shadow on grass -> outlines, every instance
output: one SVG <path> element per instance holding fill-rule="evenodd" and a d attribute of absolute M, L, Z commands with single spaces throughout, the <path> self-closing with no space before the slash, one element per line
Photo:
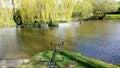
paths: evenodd
<path fill-rule="evenodd" d="M 93 64 L 95 63 L 89 62 L 90 61 L 83 59 L 79 59 L 81 58 L 67 53 L 63 51 L 61 52 L 60 53 L 60 54 L 66 56 L 64 57 L 68 57 L 70 60 L 74 61 L 80 65 L 86 68 L 106 68 L 104 66 Z"/>

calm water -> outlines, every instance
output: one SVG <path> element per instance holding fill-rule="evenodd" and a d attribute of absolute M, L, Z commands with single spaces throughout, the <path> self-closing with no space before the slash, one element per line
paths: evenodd
<path fill-rule="evenodd" d="M 32 28 L 0 28 L 0 59 L 14 59 L 29 58 L 35 54 L 39 52 L 50 50 L 53 48 L 50 46 L 50 42 L 53 41 L 54 43 L 64 41 L 65 43 L 62 49 L 72 51 L 78 52 L 85 56 L 101 60 L 107 62 L 115 64 L 120 64 L 120 21 L 118 20 L 116 21 L 110 20 L 106 21 L 91 21 L 83 22 L 83 24 L 75 23 L 60 24 L 59 27 L 52 27 Z"/>

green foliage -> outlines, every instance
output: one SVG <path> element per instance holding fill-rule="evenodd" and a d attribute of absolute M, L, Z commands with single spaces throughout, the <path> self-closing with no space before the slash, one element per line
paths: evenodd
<path fill-rule="evenodd" d="M 72 3 L 73 5 L 73 0 L 60 0 L 62 1 L 56 0 L 21 0 L 20 2 L 19 0 L 17 4 L 20 3 L 20 6 L 16 9 L 18 9 L 19 13 L 18 12 L 14 12 L 18 14 L 20 13 L 21 14 L 16 16 L 21 16 L 21 22 L 23 23 L 32 22 L 30 23 L 37 22 L 51 23 L 55 23 L 57 21 L 69 21 L 71 20 L 71 16 L 73 11 L 73 7 Z M 17 0 L 16 1 L 17 3 Z"/>
<path fill-rule="evenodd" d="M 120 6 L 117 12 L 120 13 Z"/>
<path fill-rule="evenodd" d="M 66 51 L 62 51 L 58 53 L 57 54 L 56 59 L 62 59 L 60 58 L 64 57 L 64 61 L 62 62 L 58 62 L 57 65 L 58 68 L 71 68 L 69 67 L 78 68 L 120 68 L 116 66 L 111 64 L 108 64 L 104 62 L 89 58 L 83 56 L 78 53 L 70 52 Z M 42 68 L 46 68 L 47 66 L 47 64 L 43 62 L 38 62 L 41 60 L 49 60 L 51 57 L 53 53 L 52 51 L 47 51 L 49 52 L 45 52 L 39 53 L 32 57 L 31 61 L 20 66 L 23 67 L 30 67 L 34 68 L 38 67 L 38 66 Z"/>
<path fill-rule="evenodd" d="M 76 2 L 75 3 L 73 15 L 73 18 L 78 17 L 81 21 L 83 19 L 87 19 L 91 17 L 92 15 L 93 17 L 91 18 L 104 18 L 106 14 L 106 13 L 111 12 L 116 12 L 118 9 L 118 5 L 117 1 L 113 0 L 75 0 Z"/>
<path fill-rule="evenodd" d="M 57 23 L 61 21 L 61 22 L 66 21 L 71 21 L 72 16 L 74 18 L 79 18 L 79 20 L 87 19 L 91 17 L 92 16 L 94 16 L 96 18 L 100 16 L 101 17 L 105 17 L 105 14 L 109 12 L 113 12 L 117 11 L 118 14 L 120 11 L 118 9 L 118 2 L 114 0 L 0 0 L 0 24 L 4 25 L 5 23 L 5 25 L 8 24 L 6 25 L 14 24 L 15 21 L 18 24 L 24 24 L 29 22 L 29 24 L 38 23 L 42 23 L 46 24 L 53 23 Z M 2 3 L 3 1 L 3 5 Z"/>
<path fill-rule="evenodd" d="M 119 7 L 117 12 L 120 13 L 120 1 L 118 1 L 118 5 Z"/>
<path fill-rule="evenodd" d="M 73 17 L 79 17 L 80 20 L 86 19 L 92 16 L 93 14 L 93 8 L 92 3 L 88 0 L 89 1 L 85 0 L 81 1 L 82 0 L 78 0 L 76 4 L 75 2 L 74 10 Z"/>
<path fill-rule="evenodd" d="M 120 5 L 120 1 L 118 1 L 119 7 Z"/>
<path fill-rule="evenodd" d="M 93 0 L 93 2 L 92 2 L 94 7 L 94 11 L 93 12 L 95 15 L 100 14 L 105 17 L 105 14 L 109 12 L 114 12 L 118 10 L 118 5 L 117 1 L 113 0 Z"/>
<path fill-rule="evenodd" d="M 4 0 L 6 1 L 3 1 L 4 5 L 4 7 L 3 9 L 2 2 L 1 0 L 0 1 L 0 26 L 11 26 L 16 24 L 14 22 L 12 16 L 13 12 L 12 14 L 12 9 L 8 7 L 10 7 L 10 6 L 8 2 L 9 1 Z"/>

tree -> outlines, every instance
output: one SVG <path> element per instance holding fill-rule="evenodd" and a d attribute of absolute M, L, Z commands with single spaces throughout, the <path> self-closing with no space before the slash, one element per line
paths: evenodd
<path fill-rule="evenodd" d="M 19 3 L 19 5 L 16 9 L 18 10 L 14 12 L 15 14 L 16 15 L 16 14 L 19 16 L 14 16 L 16 17 L 13 19 L 17 19 L 20 18 L 22 23 L 27 23 L 25 22 L 30 23 L 40 22 L 45 23 L 54 23 L 58 21 L 63 20 L 70 21 L 71 19 L 72 14 L 73 10 L 73 1 L 75 0 L 22 0 L 18 1 L 20 0 L 15 0 L 18 5 Z"/>
<path fill-rule="evenodd" d="M 64 16 L 67 21 L 70 21 L 71 20 L 72 12 L 73 14 L 73 9 L 74 5 L 73 7 L 74 0 L 62 0 L 62 7 L 63 5 L 62 9 Z"/>
<path fill-rule="evenodd" d="M 118 4 L 116 0 L 93 0 L 93 2 L 94 12 L 93 10 L 94 15 L 99 16 L 100 15 L 104 18 L 106 14 L 106 13 L 110 12 L 114 12 L 118 10 Z"/>
<path fill-rule="evenodd" d="M 0 0 L 0 23 L 2 26 L 5 25 L 7 26 L 14 25 L 13 19 L 12 16 L 13 12 L 12 14 L 11 4 L 10 6 L 10 0 Z"/>
<path fill-rule="evenodd" d="M 0 0 L 0 8 L 2 8 L 2 1 Z"/>
<path fill-rule="evenodd" d="M 91 2 L 89 1 L 91 0 L 77 0 L 75 3 L 74 7 L 74 11 L 73 14 L 74 12 L 73 17 L 75 15 L 77 17 L 81 20 L 86 19 L 92 16 L 93 14 L 92 15 L 93 11 L 93 7 Z"/>
<path fill-rule="evenodd" d="M 13 10 L 12 8 L 13 15 L 13 19 L 14 21 L 17 25 L 21 25 L 22 23 L 20 12 L 20 11 L 16 9 L 16 7 L 15 0 L 11 0 Z"/>

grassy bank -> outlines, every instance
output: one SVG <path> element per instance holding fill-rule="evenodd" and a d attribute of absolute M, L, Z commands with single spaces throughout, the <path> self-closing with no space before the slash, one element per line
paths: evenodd
<path fill-rule="evenodd" d="M 104 62 L 89 58 L 83 56 L 78 53 L 71 52 L 65 51 L 61 51 L 59 54 L 58 52 L 57 59 L 62 59 L 60 58 L 64 57 L 64 61 L 62 62 L 58 62 L 57 65 L 58 68 L 120 68 L 116 66 L 111 64 L 108 64 Z M 38 68 L 47 68 L 47 63 L 39 62 L 41 60 L 49 60 L 51 57 L 53 52 L 51 51 L 47 51 L 49 52 L 45 52 L 39 53 L 32 57 L 32 60 L 31 58 L 30 62 L 22 64 L 21 67 L 25 67 L 36 68 L 40 67 Z"/>
<path fill-rule="evenodd" d="M 120 19 L 120 14 L 107 14 L 105 18 L 106 19 Z"/>

